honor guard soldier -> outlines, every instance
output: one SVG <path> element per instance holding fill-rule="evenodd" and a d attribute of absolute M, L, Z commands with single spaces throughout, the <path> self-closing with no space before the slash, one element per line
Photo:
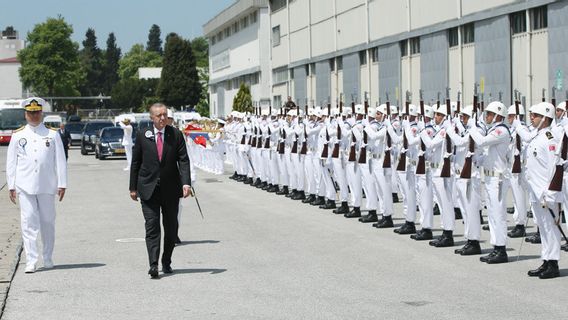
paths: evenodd
<path fill-rule="evenodd" d="M 42 122 L 42 107 L 47 104 L 42 98 L 28 98 L 21 103 L 24 109 L 27 125 L 14 131 L 7 152 L 6 173 L 10 199 L 15 204 L 17 195 L 20 203 L 22 236 L 26 259 L 25 273 L 35 273 L 39 255 L 37 243 L 39 233 L 41 235 L 43 246 L 43 268 L 48 269 L 53 268 L 52 256 L 55 238 L 55 198 L 57 194 L 59 201 L 63 199 L 67 185 L 66 162 L 64 148 L 59 135 L 56 130 L 48 129 Z"/>
<path fill-rule="evenodd" d="M 362 124 L 363 116 L 365 115 L 364 106 L 358 103 L 354 108 L 355 113 L 352 118 L 347 119 L 348 127 L 343 127 L 348 131 L 346 134 L 349 140 L 349 152 L 347 157 L 346 174 L 348 184 L 351 194 L 351 204 L 354 208 L 343 216 L 350 219 L 351 218 L 361 217 L 361 213 L 360 209 L 362 201 L 362 186 L 361 169 L 358 160 L 361 155 L 357 156 L 357 150 L 360 150 L 363 142 L 363 137 L 362 132 L 363 128 Z"/>

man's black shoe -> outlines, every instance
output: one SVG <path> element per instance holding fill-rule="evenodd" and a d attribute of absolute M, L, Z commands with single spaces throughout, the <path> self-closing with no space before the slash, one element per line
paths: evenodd
<path fill-rule="evenodd" d="M 356 218 L 361 217 L 361 212 L 359 207 L 354 207 L 352 210 L 344 215 L 345 218 Z"/>
<path fill-rule="evenodd" d="M 489 225 L 483 225 L 482 228 L 482 230 L 489 231 L 490 229 Z"/>
<path fill-rule="evenodd" d="M 238 176 L 237 172 L 235 171 L 233 175 L 228 178 L 234 180 L 238 177 Z"/>
<path fill-rule="evenodd" d="M 497 250 L 495 249 L 488 254 L 488 255 L 480 257 L 480 261 L 483 262 L 487 262 L 488 259 L 491 258 L 497 254 Z"/>
<path fill-rule="evenodd" d="M 383 215 L 382 219 L 375 224 L 373 226 L 377 228 L 390 228 L 394 227 L 393 221 L 392 220 L 392 216 L 385 216 Z"/>
<path fill-rule="evenodd" d="M 394 230 L 393 231 L 398 234 L 404 235 L 408 234 L 412 234 L 416 233 L 416 229 L 415 224 L 414 222 L 406 221 L 402 226 Z"/>
<path fill-rule="evenodd" d="M 511 238 L 516 238 L 525 237 L 526 235 L 526 233 L 524 225 L 515 225 L 515 226 L 509 233 L 508 231 L 508 236 Z"/>
<path fill-rule="evenodd" d="M 275 193 L 279 192 L 279 188 L 278 185 L 272 185 L 271 187 L 267 189 L 267 192 L 271 193 Z"/>
<path fill-rule="evenodd" d="M 288 186 L 282 186 L 284 187 L 280 190 L 275 193 L 278 195 L 287 195 L 288 193 Z"/>
<path fill-rule="evenodd" d="M 438 247 L 449 247 L 454 246 L 453 233 L 453 231 L 448 230 L 444 230 L 442 235 L 437 239 L 429 242 L 430 247 L 431 246 Z"/>
<path fill-rule="evenodd" d="M 260 179 L 261 178 L 257 178 L 252 186 L 257 187 L 262 183 Z"/>
<path fill-rule="evenodd" d="M 429 240 L 433 239 L 433 235 L 431 229 L 422 229 L 417 232 L 417 233 L 410 236 L 410 238 L 418 241 Z"/>
<path fill-rule="evenodd" d="M 248 177 L 250 178 L 246 178 L 243 182 L 245 183 L 243 184 L 252 185 L 254 181 L 252 177 Z"/>
<path fill-rule="evenodd" d="M 488 264 L 494 264 L 507 263 L 508 261 L 508 255 L 507 255 L 505 246 L 495 246 L 495 251 L 494 249 L 495 254 L 492 256 L 487 258 L 485 262 Z"/>
<path fill-rule="evenodd" d="M 561 250 L 566 251 L 568 252 L 568 243 L 565 244 L 561 246 Z"/>
<path fill-rule="evenodd" d="M 454 208 L 455 220 L 459 220 L 463 219 L 462 215 L 461 210 L 460 208 Z"/>
<path fill-rule="evenodd" d="M 548 265 L 548 261 L 546 260 L 544 260 L 542 265 L 537 268 L 538 269 L 529 270 L 527 274 L 531 277 L 536 277 L 540 275 L 543 271 L 547 269 Z"/>
<path fill-rule="evenodd" d="M 349 212 L 349 207 L 347 202 L 342 202 L 341 206 L 333 211 L 333 213 L 338 214 L 345 214 Z"/>
<path fill-rule="evenodd" d="M 306 198 L 302 200 L 302 203 L 310 203 L 315 200 L 315 196 L 311 194 L 309 194 Z"/>
<path fill-rule="evenodd" d="M 272 186 L 272 184 L 268 184 L 266 181 L 265 184 L 264 182 L 261 188 L 263 190 L 267 190 L 271 188 Z"/>
<path fill-rule="evenodd" d="M 531 236 L 525 238 L 525 241 L 531 243 L 536 244 L 540 244 L 541 242 L 540 232 L 537 228 L 537 232 Z"/>
<path fill-rule="evenodd" d="M 290 198 L 293 200 L 302 200 L 306 199 L 306 197 L 304 191 L 297 191 L 297 193 L 293 196 Z"/>
<path fill-rule="evenodd" d="M 463 247 L 461 253 L 460 251 L 460 255 L 465 256 L 476 255 L 481 254 L 481 249 L 480 244 L 478 240 L 468 240 L 468 243 Z"/>
<path fill-rule="evenodd" d="M 325 204 L 325 197 L 321 196 L 318 196 L 314 201 L 310 203 L 311 205 L 315 206 L 319 206 Z"/>
<path fill-rule="evenodd" d="M 366 223 L 377 222 L 378 220 L 377 213 L 376 215 L 376 210 L 370 210 L 367 215 L 364 216 L 358 219 L 359 222 Z"/>
<path fill-rule="evenodd" d="M 285 195 L 287 198 L 291 198 L 297 194 L 295 193 L 299 192 L 295 189 L 291 189 L 293 190 L 289 193 Z"/>
<path fill-rule="evenodd" d="M 320 205 L 319 208 L 322 209 L 336 209 L 336 205 L 334 200 L 330 200 L 328 199 L 324 205 Z"/>
<path fill-rule="evenodd" d="M 148 273 L 152 279 L 158 279 L 159 277 L 158 267 L 157 266 L 153 266 L 149 269 Z"/>
<path fill-rule="evenodd" d="M 558 261 L 556 260 L 549 260 L 548 263 L 547 268 L 540 273 L 539 276 L 540 279 L 549 279 L 559 277 L 559 272 Z"/>
<path fill-rule="evenodd" d="M 397 193 L 392 193 L 392 199 L 393 203 L 397 203 L 399 202 L 399 198 Z"/>
<path fill-rule="evenodd" d="M 515 208 L 513 207 L 508 207 L 506 210 L 507 213 L 509 214 L 513 214 L 515 212 Z"/>
<path fill-rule="evenodd" d="M 163 273 L 168 274 L 174 273 L 173 272 L 173 270 L 170 265 L 163 265 L 162 268 Z"/>

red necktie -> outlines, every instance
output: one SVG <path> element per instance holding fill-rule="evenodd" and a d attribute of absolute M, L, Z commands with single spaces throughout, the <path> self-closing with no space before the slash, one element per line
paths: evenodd
<path fill-rule="evenodd" d="M 159 160 L 160 161 L 162 160 L 163 142 L 162 136 L 162 132 L 159 131 L 157 134 L 158 135 L 157 140 L 157 148 Z"/>

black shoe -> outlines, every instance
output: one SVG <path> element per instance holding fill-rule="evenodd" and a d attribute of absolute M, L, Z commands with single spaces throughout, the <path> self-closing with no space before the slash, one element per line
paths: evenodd
<path fill-rule="evenodd" d="M 237 177 L 238 179 L 238 175 L 236 171 L 235 171 L 233 175 L 229 177 L 229 179 L 236 180 Z"/>
<path fill-rule="evenodd" d="M 272 185 L 271 187 L 267 189 L 267 192 L 271 193 L 275 193 L 279 192 L 279 189 L 277 185 Z"/>
<path fill-rule="evenodd" d="M 437 239 L 429 242 L 430 247 L 431 246 L 438 247 L 449 247 L 454 246 L 453 233 L 453 231 L 445 230 L 444 230 L 442 235 Z"/>
<path fill-rule="evenodd" d="M 328 199 L 324 205 L 320 205 L 319 208 L 322 209 L 336 209 L 336 205 L 334 200 L 330 200 Z"/>
<path fill-rule="evenodd" d="M 459 254 L 463 256 L 477 255 L 482 253 L 481 250 L 480 245 L 478 240 L 468 240 L 468 243 L 463 247 L 461 252 Z"/>
<path fill-rule="evenodd" d="M 293 200 L 302 200 L 306 199 L 306 197 L 304 191 L 297 191 L 295 195 L 290 198 Z"/>
<path fill-rule="evenodd" d="M 547 269 L 548 265 L 548 261 L 546 260 L 544 260 L 542 265 L 536 269 L 530 270 L 527 272 L 528 276 L 532 277 L 536 277 L 540 275 L 543 271 Z"/>
<path fill-rule="evenodd" d="M 314 201 L 310 203 L 311 205 L 315 206 L 319 206 L 325 204 L 325 197 L 321 196 L 318 196 Z"/>
<path fill-rule="evenodd" d="M 410 238 L 418 241 L 429 240 L 433 239 L 433 235 L 431 229 L 422 229 L 417 232 L 417 233 L 410 236 Z"/>
<path fill-rule="evenodd" d="M 248 178 L 243 181 L 244 183 L 245 184 L 252 185 L 254 181 L 252 177 L 250 177 Z"/>
<path fill-rule="evenodd" d="M 404 235 L 408 234 L 412 234 L 416 233 L 416 229 L 415 224 L 414 222 L 406 221 L 402 226 L 394 230 L 393 231 L 398 234 Z"/>
<path fill-rule="evenodd" d="M 540 232 L 537 228 L 537 232 L 531 236 L 525 238 L 525 241 L 534 244 L 540 244 L 541 242 Z"/>
<path fill-rule="evenodd" d="M 454 208 L 455 220 L 459 220 L 463 219 L 462 215 L 461 210 L 460 208 Z"/>
<path fill-rule="evenodd" d="M 392 193 L 392 200 L 393 198 L 392 202 L 394 203 L 398 203 L 399 202 L 399 198 L 397 193 Z"/>
<path fill-rule="evenodd" d="M 440 210 L 438 204 L 435 204 L 434 208 L 433 209 L 433 215 L 440 215 Z"/>
<path fill-rule="evenodd" d="M 342 202 L 341 206 L 333 211 L 333 213 L 338 214 L 344 214 L 349 213 L 349 207 L 347 202 Z"/>
<path fill-rule="evenodd" d="M 291 198 L 296 195 L 298 191 L 296 189 L 292 189 L 292 192 L 289 193 L 285 195 L 287 198 Z"/>
<path fill-rule="evenodd" d="M 508 214 L 513 214 L 515 211 L 514 207 L 508 207 L 506 210 Z"/>
<path fill-rule="evenodd" d="M 260 178 L 257 178 L 252 186 L 257 187 L 260 185 L 261 185 L 262 182 L 261 182 Z"/>
<path fill-rule="evenodd" d="M 288 188 L 287 186 L 283 186 L 283 188 L 275 193 L 278 195 L 287 195 L 289 191 L 288 192 Z"/>
<path fill-rule="evenodd" d="M 468 240 L 464 246 L 462 248 L 456 249 L 454 251 L 455 254 L 463 254 L 461 253 L 470 246 L 470 241 Z"/>
<path fill-rule="evenodd" d="M 392 220 L 392 216 L 388 215 L 390 216 L 383 216 L 382 219 L 375 224 L 373 224 L 374 227 L 379 228 L 390 228 L 394 227 L 393 221 Z"/>
<path fill-rule="evenodd" d="M 482 228 L 482 230 L 489 231 L 490 229 L 489 225 L 483 225 Z"/>
<path fill-rule="evenodd" d="M 157 266 L 153 266 L 149 269 L 148 273 L 152 279 L 158 279 L 159 277 L 158 268 Z"/>
<path fill-rule="evenodd" d="M 548 279 L 555 278 L 560 276 L 559 272 L 558 261 L 556 260 L 550 260 L 549 259 L 547 268 L 539 274 L 539 278 L 542 279 Z"/>
<path fill-rule="evenodd" d="M 568 252 L 568 243 L 565 244 L 561 246 L 561 250 L 566 251 Z"/>
<path fill-rule="evenodd" d="M 492 251 L 491 251 L 488 255 L 480 257 L 480 261 L 483 262 L 487 262 L 487 260 L 493 257 L 497 254 L 497 250 L 495 249 Z"/>
<path fill-rule="evenodd" d="M 378 220 L 377 213 L 376 215 L 376 210 L 370 210 L 367 215 L 363 216 L 357 220 L 360 222 L 365 223 L 377 222 Z"/>
<path fill-rule="evenodd" d="M 526 233 L 524 225 L 515 225 L 515 226 L 509 233 L 508 231 L 508 236 L 511 238 L 516 238 L 525 237 L 526 235 Z"/>
<path fill-rule="evenodd" d="M 246 180 L 248 178 L 244 175 L 239 175 L 235 180 L 239 182 L 242 182 Z"/>
<path fill-rule="evenodd" d="M 492 256 L 487 258 L 485 262 L 488 264 L 494 264 L 507 263 L 508 261 L 508 255 L 507 255 L 505 246 L 495 246 L 494 252 L 495 252 Z"/>
<path fill-rule="evenodd" d="M 314 201 L 315 200 L 315 196 L 311 194 L 309 195 L 304 199 L 303 198 L 302 203 L 310 203 Z"/>
<path fill-rule="evenodd" d="M 265 182 L 261 185 L 260 189 L 263 190 L 265 190 L 266 191 L 272 187 L 272 184 L 267 184 L 269 183 Z"/>
<path fill-rule="evenodd" d="M 163 273 L 166 274 L 172 274 L 173 272 L 173 270 L 170 265 L 163 265 L 162 268 Z"/>
<path fill-rule="evenodd" d="M 354 207 L 352 210 L 344 215 L 345 218 L 356 218 L 361 217 L 361 212 L 359 207 Z"/>

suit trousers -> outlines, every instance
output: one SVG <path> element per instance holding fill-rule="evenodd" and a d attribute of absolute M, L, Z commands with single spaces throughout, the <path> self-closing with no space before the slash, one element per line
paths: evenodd
<path fill-rule="evenodd" d="M 145 220 L 146 237 L 145 237 L 150 267 L 157 266 L 160 253 L 161 232 L 160 221 L 160 211 L 162 216 L 162 222 L 164 230 L 164 251 L 162 257 L 162 265 L 170 266 L 171 262 L 171 258 L 177 237 L 178 225 L 177 217 L 179 210 L 179 199 L 169 197 L 162 192 L 159 184 L 155 189 L 150 199 L 141 201 L 142 210 Z"/>
<path fill-rule="evenodd" d="M 18 195 L 20 203 L 21 213 L 21 222 L 22 236 L 26 257 L 26 264 L 29 266 L 37 264 L 38 258 L 38 248 L 37 244 L 38 234 L 41 234 L 43 246 L 43 262 L 52 262 L 52 255 L 54 247 L 55 237 L 55 219 L 56 215 L 55 208 L 55 194 L 28 194 L 22 191 L 18 191 Z"/>

